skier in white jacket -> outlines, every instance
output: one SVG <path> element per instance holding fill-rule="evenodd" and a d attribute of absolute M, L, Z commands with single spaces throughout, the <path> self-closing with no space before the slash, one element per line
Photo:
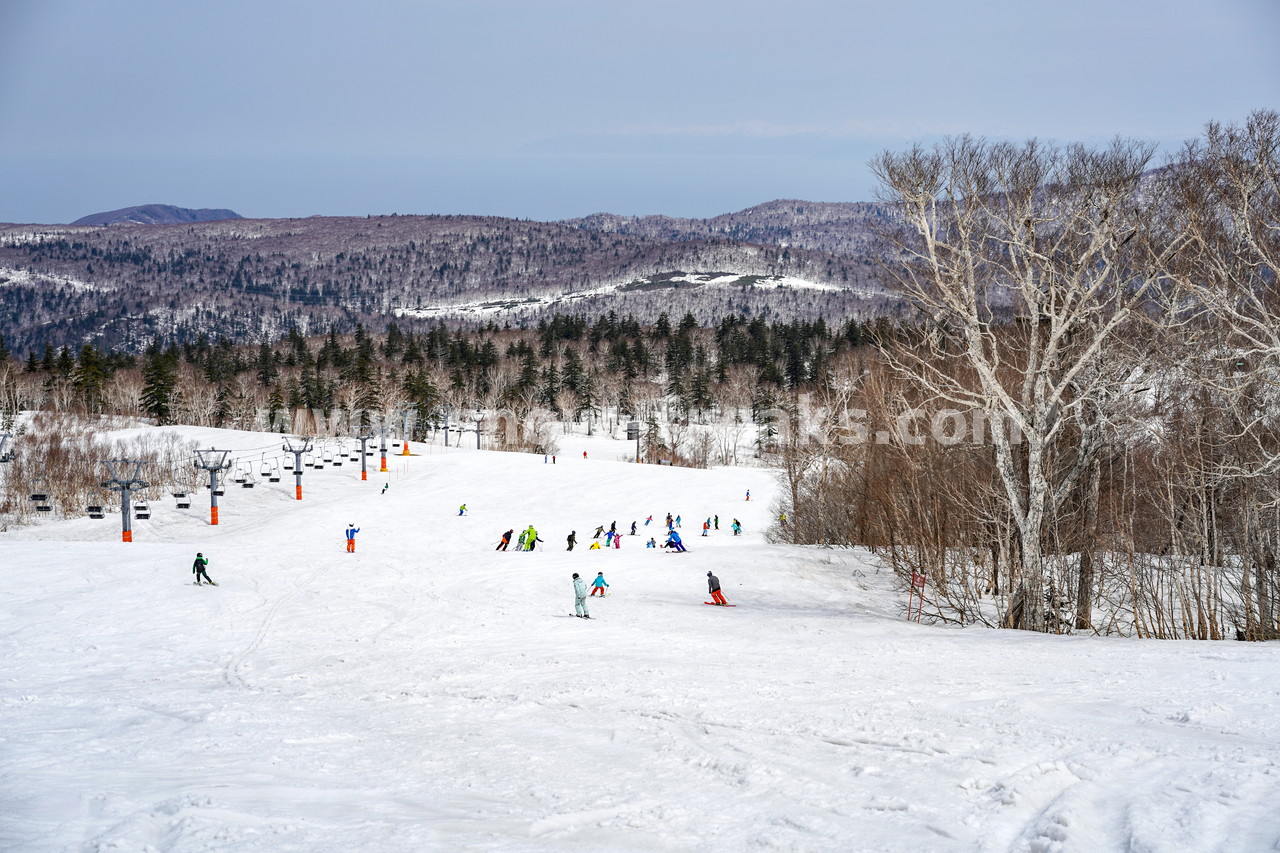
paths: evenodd
<path fill-rule="evenodd" d="M 575 615 L 581 618 L 590 618 L 586 602 L 588 591 L 587 585 L 577 572 L 572 575 L 575 598 Z"/>

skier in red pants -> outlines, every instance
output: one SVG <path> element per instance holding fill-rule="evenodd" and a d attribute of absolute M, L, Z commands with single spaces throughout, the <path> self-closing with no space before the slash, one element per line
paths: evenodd
<path fill-rule="evenodd" d="M 721 591 L 719 579 L 709 570 L 707 573 L 709 591 L 715 604 L 720 605 L 726 605 L 727 602 Z"/>

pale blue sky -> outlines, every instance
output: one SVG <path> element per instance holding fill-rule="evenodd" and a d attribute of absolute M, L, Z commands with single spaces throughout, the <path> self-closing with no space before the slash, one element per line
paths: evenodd
<path fill-rule="evenodd" d="M 369 0 L 360 2 L 244 0 L 0 0 L 0 221 L 65 222 L 89 213 L 151 202 L 234 209 L 247 217 L 461 212 L 552 220 L 598 212 L 706 217 L 776 198 L 867 201 L 875 190 L 865 162 L 877 151 L 962 132 L 999 137 L 1100 141 L 1120 133 L 1175 146 L 1211 120 L 1239 121 L 1256 108 L 1280 108 L 1280 8 L 1278 0 L 980 0 L 974 3 L 934 0 L 648 0 L 623 4 L 602 0 Z"/>

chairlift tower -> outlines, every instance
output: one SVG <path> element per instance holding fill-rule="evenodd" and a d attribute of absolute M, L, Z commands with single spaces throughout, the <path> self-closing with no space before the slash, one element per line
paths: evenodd
<path fill-rule="evenodd" d="M 296 500 L 301 501 L 303 493 L 302 486 L 302 454 L 312 451 L 312 436 L 290 436 L 285 438 L 283 450 L 294 455 L 295 459 L 294 471 L 296 487 L 295 492 Z"/>
<path fill-rule="evenodd" d="M 103 461 L 108 470 L 108 480 L 102 483 L 103 488 L 121 492 L 122 542 L 132 542 L 132 529 L 131 494 L 135 491 L 139 491 L 148 487 L 149 483 L 140 479 L 139 474 L 143 462 L 139 460 L 114 459 Z"/>
<path fill-rule="evenodd" d="M 367 480 L 367 442 L 374 437 L 369 427 L 363 427 L 355 437 L 360 443 L 361 477 L 362 482 Z"/>
<path fill-rule="evenodd" d="M 219 524 L 218 507 L 218 497 L 222 492 L 218 484 L 219 473 L 230 468 L 229 450 L 218 450 L 210 448 L 206 450 L 196 450 L 197 458 L 196 467 L 209 472 L 210 506 L 210 524 L 215 526 Z"/>
<path fill-rule="evenodd" d="M 380 425 L 374 429 L 378 431 L 380 438 L 380 472 L 388 472 L 387 461 L 387 436 L 390 429 L 387 425 L 385 416 L 380 421 Z"/>

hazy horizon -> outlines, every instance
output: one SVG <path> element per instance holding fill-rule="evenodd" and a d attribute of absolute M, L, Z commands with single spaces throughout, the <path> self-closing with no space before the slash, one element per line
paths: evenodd
<path fill-rule="evenodd" d="M 801 0 L 783 10 L 774 4 L 712 0 L 621 6 L 576 0 L 375 0 L 358 8 L 324 2 L 173 4 L 155 0 L 8 0 L 0 15 L 0 222 L 60 223 L 100 212 L 149 203 L 234 210 L 247 217 L 391 214 L 476 214 L 555 221 L 599 212 L 709 217 L 779 198 L 831 201 L 873 201 L 876 188 L 866 162 L 878 152 L 961 133 L 1000 138 L 1103 142 L 1118 134 L 1157 142 L 1168 153 L 1211 121 L 1239 122 L 1255 109 L 1280 107 L 1280 63 L 1271 41 L 1280 28 L 1280 4 L 1263 0 L 1048 4 L 995 0 L 974 8 L 928 0 L 894 4 Z"/>

